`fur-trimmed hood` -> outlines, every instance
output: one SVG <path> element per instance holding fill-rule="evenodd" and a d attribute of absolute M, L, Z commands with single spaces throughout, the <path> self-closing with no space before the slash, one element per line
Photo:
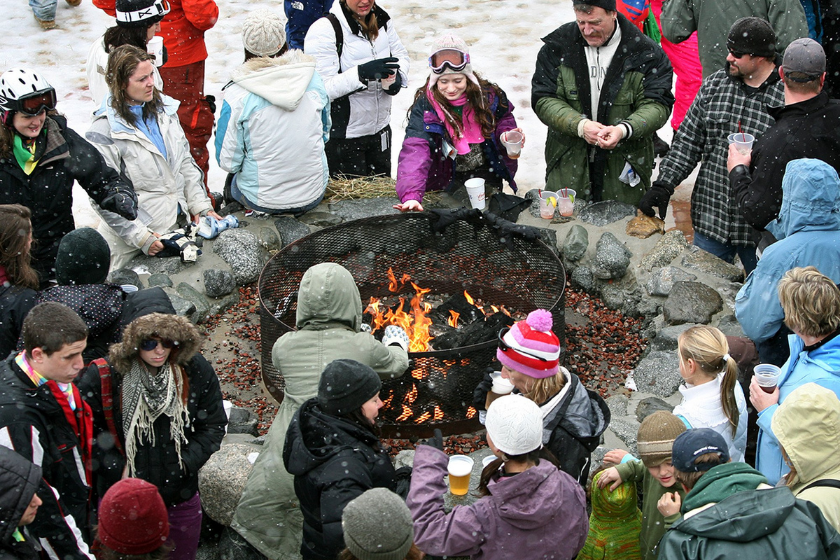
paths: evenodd
<path fill-rule="evenodd" d="M 125 329 L 122 342 L 112 345 L 109 354 L 109 361 L 118 371 L 125 372 L 131 370 L 131 362 L 138 358 L 140 342 L 152 336 L 172 340 L 178 343 L 178 350 L 174 357 L 174 363 L 184 366 L 199 351 L 202 343 L 201 336 L 196 327 L 186 318 L 175 315 L 160 313 L 153 313 L 138 318 L 131 322 Z"/>
<path fill-rule="evenodd" d="M 248 91 L 265 99 L 274 105 L 288 111 L 294 111 L 298 106 L 310 83 L 315 72 L 315 59 L 299 50 L 291 50 L 277 58 L 260 57 L 251 59 L 235 70 L 232 77 L 233 81 Z"/>

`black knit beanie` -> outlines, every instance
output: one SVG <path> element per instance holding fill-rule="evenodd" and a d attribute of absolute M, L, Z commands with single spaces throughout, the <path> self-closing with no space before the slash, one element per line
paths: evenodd
<path fill-rule="evenodd" d="M 735 52 L 770 58 L 775 58 L 776 36 L 770 24 L 766 20 L 756 17 L 746 17 L 738 20 L 731 26 L 727 41 L 727 47 L 730 52 Z"/>
<path fill-rule="evenodd" d="M 396 494 L 385 488 L 374 488 L 368 490 L 348 503 L 342 514 L 342 526 L 345 543 L 352 554 L 360 560 L 404 560 L 413 543 L 414 533 L 411 513 L 404 501 Z"/>
<path fill-rule="evenodd" d="M 164 15 L 169 11 L 162 0 L 116 0 L 115 5 L 116 17 L 118 26 L 127 28 L 138 27 L 147 27 L 161 21 Z"/>
<path fill-rule="evenodd" d="M 584 5 L 588 6 L 599 7 L 605 10 L 610 11 L 616 11 L 616 0 L 573 0 L 573 6 Z"/>
<path fill-rule="evenodd" d="M 374 370 L 368 366 L 353 360 L 345 359 L 340 359 L 332 362 L 326 366 L 319 382 L 317 398 L 321 409 L 328 414 L 343 415 L 357 410 L 366 402 L 376 395 L 381 390 L 381 380 Z"/>
<path fill-rule="evenodd" d="M 55 264 L 57 284 L 66 285 L 100 284 L 105 282 L 108 274 L 110 263 L 110 251 L 107 241 L 94 229 L 87 227 L 72 231 L 64 236 L 59 245 Z"/>

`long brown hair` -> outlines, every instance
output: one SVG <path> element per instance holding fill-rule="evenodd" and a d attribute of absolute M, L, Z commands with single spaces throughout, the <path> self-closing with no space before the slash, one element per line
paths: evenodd
<path fill-rule="evenodd" d="M 739 418 L 739 413 L 734 391 L 737 380 L 738 370 L 736 361 L 728 356 L 729 348 L 725 335 L 718 329 L 704 325 L 699 325 L 688 329 L 681 334 L 678 339 L 679 356 L 681 361 L 694 360 L 701 371 L 707 376 L 715 378 L 719 372 L 724 372 L 724 376 L 721 386 L 721 403 L 723 410 L 729 421 L 733 436 L 736 434 Z"/>
<path fill-rule="evenodd" d="M 136 115 L 130 111 L 130 105 L 126 90 L 129 80 L 141 62 L 148 61 L 153 63 L 154 57 L 144 50 L 132 45 L 123 45 L 116 48 L 109 54 L 106 75 L 106 81 L 112 96 L 111 106 L 122 119 L 133 126 L 136 122 Z M 143 104 L 143 120 L 156 119 L 158 112 L 164 105 L 159 91 L 155 87 L 152 100 Z"/>
<path fill-rule="evenodd" d="M 17 204 L 0 205 L 0 264 L 4 267 L 9 281 L 14 285 L 37 289 L 39 285 L 38 275 L 31 266 L 31 255 L 27 246 L 32 229 L 31 222 L 31 212 L 27 207 Z"/>
<path fill-rule="evenodd" d="M 132 45 L 142 50 L 146 50 L 148 30 L 151 26 L 131 27 L 125 27 L 118 25 L 114 25 L 105 32 L 103 39 L 105 52 L 109 53 L 113 50 L 123 45 Z"/>
<path fill-rule="evenodd" d="M 364 18 L 360 18 L 353 12 L 349 8 L 346 3 L 346 0 L 341 0 L 340 3 L 345 15 L 353 18 L 359 25 L 363 34 L 367 40 L 372 42 L 377 39 L 379 31 L 378 21 L 375 13 L 376 3 L 373 4 L 369 13 Z"/>
<path fill-rule="evenodd" d="M 474 73 L 481 87 L 477 85 L 465 75 L 466 81 L 466 93 L 469 106 L 474 110 L 477 121 L 481 127 L 483 138 L 488 139 L 492 138 L 495 131 L 496 123 L 495 116 L 489 109 L 486 99 L 487 94 L 492 91 L 497 98 L 501 97 L 499 87 L 495 84 L 481 78 L 478 73 Z M 434 99 L 444 110 L 450 125 L 456 132 L 460 132 L 464 129 L 462 116 L 453 110 L 454 106 L 446 99 L 435 85 L 431 90 Z M 429 89 L 429 77 L 424 84 L 416 91 L 414 101 L 408 110 L 407 116 L 410 116 L 411 109 L 421 96 L 426 94 Z"/>

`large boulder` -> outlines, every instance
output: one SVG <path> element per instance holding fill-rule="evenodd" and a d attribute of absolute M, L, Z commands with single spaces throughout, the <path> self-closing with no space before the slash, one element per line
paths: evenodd
<path fill-rule="evenodd" d="M 650 252 L 644 256 L 640 264 L 643 269 L 648 270 L 665 266 L 672 262 L 688 245 L 688 243 L 682 231 L 678 230 L 673 230 L 665 233 Z"/>
<path fill-rule="evenodd" d="M 623 277 L 626 272 L 629 265 L 632 254 L 611 232 L 605 232 L 596 244 L 596 252 L 591 267 L 593 273 L 596 278 L 605 280 L 619 278 Z"/>
<path fill-rule="evenodd" d="M 708 324 L 714 314 L 721 310 L 723 306 L 723 301 L 719 293 L 707 285 L 697 282 L 676 282 L 663 306 L 663 312 L 666 323 L 673 325 L 688 323 L 695 323 Z"/>
<path fill-rule="evenodd" d="M 671 266 L 665 266 L 652 273 L 646 285 L 647 292 L 653 296 L 667 296 L 670 292 L 676 282 L 696 281 L 697 276 L 675 267 Z"/>
<path fill-rule="evenodd" d="M 744 282 L 744 269 L 729 263 L 695 246 L 690 246 L 686 252 L 681 261 L 682 266 L 734 282 Z"/>
<path fill-rule="evenodd" d="M 213 251 L 230 266 L 238 285 L 248 284 L 257 280 L 264 264 L 266 259 L 257 236 L 247 230 L 241 229 L 229 229 L 220 233 L 213 246 Z"/>
<path fill-rule="evenodd" d="M 583 226 L 576 224 L 570 228 L 564 240 L 562 248 L 562 253 L 565 258 L 571 261 L 577 261 L 581 259 L 587 251 L 589 242 L 588 232 Z"/>
<path fill-rule="evenodd" d="M 682 380 L 679 371 L 679 363 L 677 353 L 672 351 L 665 352 L 654 350 L 641 360 L 634 371 L 634 378 L 636 386 L 639 391 L 662 397 L 668 397 L 676 392 Z"/>
<path fill-rule="evenodd" d="M 228 295 L 236 289 L 236 281 L 232 272 L 227 270 L 217 269 L 205 269 L 203 273 L 205 292 L 208 297 L 219 298 Z"/>
<path fill-rule="evenodd" d="M 611 200 L 590 204 L 578 212 L 578 219 L 584 222 L 600 227 L 602 227 L 627 217 L 636 215 L 636 209 L 633 205 Z"/>
<path fill-rule="evenodd" d="M 220 450 L 213 454 L 199 471 L 199 492 L 203 509 L 211 519 L 225 526 L 229 526 L 244 489 L 245 484 L 253 466 L 248 456 L 260 450 L 254 446 L 236 443 L 222 445 Z"/>

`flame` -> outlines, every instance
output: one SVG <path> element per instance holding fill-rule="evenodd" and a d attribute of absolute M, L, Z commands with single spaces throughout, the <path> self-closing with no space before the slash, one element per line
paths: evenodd
<path fill-rule="evenodd" d="M 387 410 L 390 406 L 394 396 L 393 391 L 388 398 L 382 401 L 382 408 Z"/>
<path fill-rule="evenodd" d="M 458 320 L 460 316 L 460 314 L 454 310 L 450 310 L 450 317 L 447 322 L 448 322 L 448 325 L 454 328 L 458 328 Z"/>
<path fill-rule="evenodd" d="M 410 281 L 411 276 L 406 273 L 403 273 L 401 280 L 398 282 L 393 272 L 392 268 L 388 268 L 387 275 L 389 281 L 388 288 L 392 293 L 396 293 L 399 291 L 400 287 L 404 286 L 407 281 Z"/>
<path fill-rule="evenodd" d="M 430 418 L 432 417 L 432 413 L 428 411 L 426 411 L 420 416 L 413 420 L 417 425 L 426 421 Z"/>
<path fill-rule="evenodd" d="M 470 305 L 474 305 L 474 300 L 465 289 L 464 294 L 465 298 Z"/>
<path fill-rule="evenodd" d="M 422 380 L 429 376 L 428 365 L 425 363 L 418 365 L 412 370 L 411 376 L 418 380 Z"/>
<path fill-rule="evenodd" d="M 471 419 L 475 416 L 477 411 L 476 410 L 473 406 L 469 406 L 466 413 L 466 418 Z"/>
<path fill-rule="evenodd" d="M 410 301 L 406 311 L 406 299 L 401 296 L 396 310 L 388 309 L 383 312 L 381 302 L 376 298 L 372 297 L 365 311 L 373 316 L 371 327 L 373 333 L 389 325 L 396 325 L 405 330 L 409 338 L 409 352 L 423 352 L 427 350 L 431 337 L 428 331 L 432 321 L 426 316 L 431 309 L 431 305 L 423 300 L 424 296 L 430 292 L 432 288 L 422 288 L 411 282 L 408 275 L 404 274 L 401 282 L 397 281 L 393 272 L 390 268 L 388 272 L 389 284 L 389 290 L 395 292 L 399 289 L 399 285 L 409 281 L 416 294 Z"/>
<path fill-rule="evenodd" d="M 416 385 L 413 385 L 411 391 L 408 392 L 403 399 L 403 402 L 407 404 L 412 404 L 416 400 L 418 393 Z"/>
<path fill-rule="evenodd" d="M 394 420 L 397 422 L 406 421 L 407 419 L 414 414 L 411 408 L 404 404 L 401 404 L 403 411 L 401 415 Z"/>
<path fill-rule="evenodd" d="M 444 414 L 440 407 L 436 405 L 434 409 L 433 418 L 434 421 L 439 421 L 443 419 L 444 415 Z"/>

